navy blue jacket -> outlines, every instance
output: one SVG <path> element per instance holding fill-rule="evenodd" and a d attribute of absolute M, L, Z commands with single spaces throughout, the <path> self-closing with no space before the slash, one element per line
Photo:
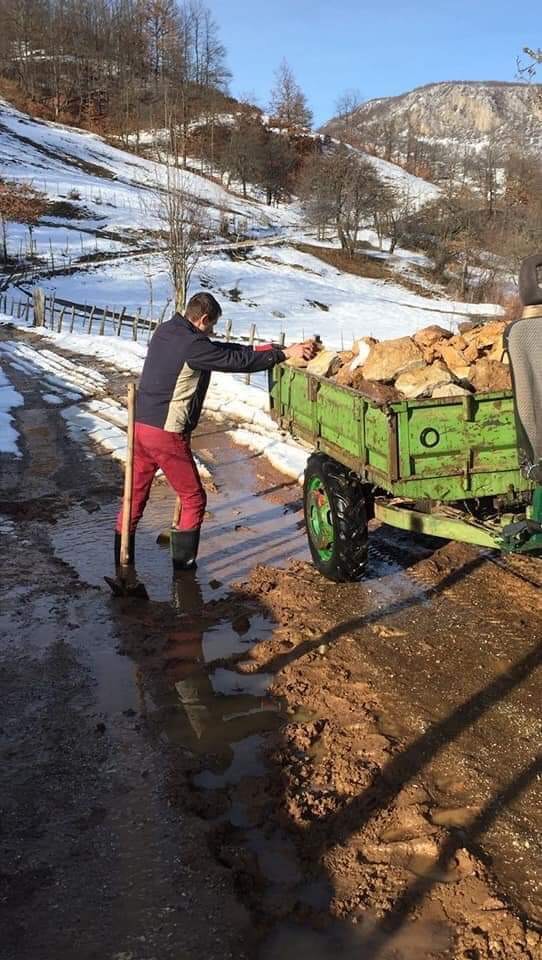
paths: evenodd
<path fill-rule="evenodd" d="M 212 341 L 180 314 L 175 314 L 172 319 L 160 325 L 156 330 L 150 342 L 139 385 L 136 418 L 139 422 L 173 432 L 188 434 L 197 426 L 209 384 L 211 372 L 254 372 L 265 371 L 286 358 L 280 347 L 272 346 L 268 349 L 254 349 L 240 344 Z"/>

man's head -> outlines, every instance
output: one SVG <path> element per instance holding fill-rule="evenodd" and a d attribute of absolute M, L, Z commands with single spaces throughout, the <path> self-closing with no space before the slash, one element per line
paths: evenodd
<path fill-rule="evenodd" d="M 206 292 L 199 292 L 191 297 L 186 307 L 185 316 L 196 328 L 206 334 L 212 333 L 215 325 L 220 317 L 222 312 L 221 308 L 217 300 L 210 294 Z"/>

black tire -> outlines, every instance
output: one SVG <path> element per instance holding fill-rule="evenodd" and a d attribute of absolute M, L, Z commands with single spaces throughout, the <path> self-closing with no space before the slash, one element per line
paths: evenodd
<path fill-rule="evenodd" d="M 327 578 L 336 582 L 357 582 L 366 574 L 368 555 L 368 527 L 364 488 L 360 479 L 350 470 L 324 454 L 316 453 L 310 456 L 305 470 L 304 489 L 304 504 L 305 520 L 310 551 L 316 568 Z M 328 502 L 327 521 L 333 532 L 333 540 L 324 552 L 328 554 L 324 558 L 315 538 L 314 523 L 312 517 L 314 490 L 318 480 Z"/>

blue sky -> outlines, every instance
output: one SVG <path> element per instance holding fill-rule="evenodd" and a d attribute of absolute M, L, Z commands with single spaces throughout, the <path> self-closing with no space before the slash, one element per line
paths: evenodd
<path fill-rule="evenodd" d="M 235 96 L 251 93 L 263 108 L 267 104 L 275 70 L 283 57 L 287 59 L 313 110 L 316 124 L 321 124 L 333 114 L 336 100 L 348 88 L 358 88 L 364 99 L 399 94 L 420 85 L 441 80 L 515 80 L 517 56 L 524 46 L 542 47 L 542 16 L 539 0 L 525 0 L 518 4 L 496 0 L 436 0 L 430 3 L 411 0 L 371 0 L 266 0 L 206 0 L 219 26 L 221 39 L 228 51 L 228 63 L 233 75 L 230 92 Z"/>

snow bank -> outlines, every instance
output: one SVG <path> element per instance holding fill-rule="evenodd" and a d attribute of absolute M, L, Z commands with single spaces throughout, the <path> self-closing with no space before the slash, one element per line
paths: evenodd
<path fill-rule="evenodd" d="M 10 415 L 9 411 L 17 407 L 24 405 L 24 398 L 14 388 L 4 371 L 0 369 L 0 453 L 7 453 L 18 457 L 22 456 L 21 452 L 18 447 L 17 442 L 19 436 L 18 432 L 13 425 L 13 419 Z"/>

